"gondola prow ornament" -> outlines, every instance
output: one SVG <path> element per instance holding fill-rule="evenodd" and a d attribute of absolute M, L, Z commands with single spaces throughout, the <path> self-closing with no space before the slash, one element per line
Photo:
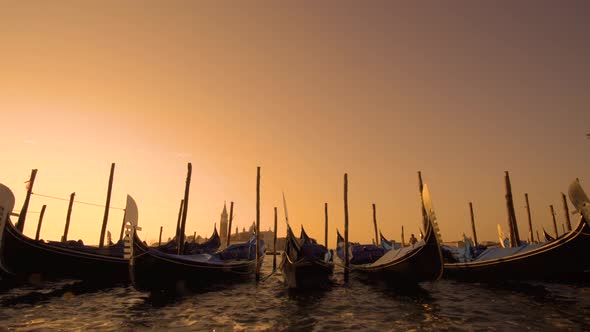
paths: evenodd
<path fill-rule="evenodd" d="M 124 252 L 124 259 L 130 259 L 130 264 L 133 264 L 133 242 L 134 236 L 136 231 L 141 231 L 141 229 L 138 225 L 138 211 L 137 206 L 133 198 L 129 195 L 127 195 L 127 199 L 124 218 L 125 224 Z"/>

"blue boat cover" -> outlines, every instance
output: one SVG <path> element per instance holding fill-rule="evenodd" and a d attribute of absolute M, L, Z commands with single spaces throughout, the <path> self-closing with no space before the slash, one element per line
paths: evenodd
<path fill-rule="evenodd" d="M 349 243 L 349 262 L 356 265 L 361 264 L 368 264 L 372 263 L 376 261 L 384 255 L 385 251 L 382 247 L 379 247 L 375 245 L 363 245 L 356 243 Z M 337 253 L 338 257 L 344 260 L 344 240 L 337 230 Z"/>
<path fill-rule="evenodd" d="M 296 239 L 289 225 L 287 227 L 287 238 L 285 250 L 286 253 L 292 261 L 297 261 L 304 259 L 311 261 L 320 261 L 329 262 L 333 260 L 330 253 L 325 246 L 318 244 L 316 240 L 307 235 L 303 227 L 301 229 L 301 234 L 299 239 Z"/>

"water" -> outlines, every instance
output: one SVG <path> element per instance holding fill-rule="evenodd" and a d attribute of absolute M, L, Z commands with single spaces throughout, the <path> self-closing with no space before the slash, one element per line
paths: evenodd
<path fill-rule="evenodd" d="M 351 330 L 358 331 L 459 330 L 471 331 L 488 330 L 509 331 L 590 330 L 590 285 L 575 285 L 532 282 L 495 286 L 473 283 L 463 283 L 446 280 L 421 284 L 419 288 L 394 291 L 364 284 L 353 278 L 348 286 L 343 286 L 341 270 L 335 269 L 335 286 L 328 291 L 305 292 L 289 292 L 283 287 L 281 274 L 276 273 L 259 285 L 250 282 L 211 291 L 170 299 L 153 298 L 126 286 L 103 289 L 85 289 L 78 282 L 68 281 L 46 284 L 41 287 L 20 287 L 0 294 L 0 331 L 4 328 L 28 331 L 36 330 L 94 330 L 117 331 L 143 330 L 254 331 L 322 330 L 329 331 Z M 262 271 L 263 276 L 271 273 L 272 256 L 267 256 Z"/>

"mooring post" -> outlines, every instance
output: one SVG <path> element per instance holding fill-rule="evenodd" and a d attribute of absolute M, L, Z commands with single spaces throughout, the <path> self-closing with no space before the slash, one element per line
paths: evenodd
<path fill-rule="evenodd" d="M 344 211 L 345 215 L 344 236 L 344 281 L 348 283 L 349 277 L 349 236 L 349 222 L 348 199 L 348 175 L 346 172 L 344 175 Z"/>
<path fill-rule="evenodd" d="M 373 220 L 375 236 L 375 245 L 379 245 L 378 228 L 377 224 L 376 209 L 376 204 L 374 203 L 372 204 L 373 216 Z"/>
<path fill-rule="evenodd" d="M 187 166 L 187 175 L 185 189 L 183 204 L 182 215 L 181 225 L 179 237 L 180 237 L 180 242 L 178 248 L 178 254 L 184 253 L 185 231 L 187 215 L 190 187 L 191 178 L 192 170 L 192 164 L 189 162 Z"/>
<path fill-rule="evenodd" d="M 112 163 L 111 166 L 109 179 L 107 192 L 107 196 L 105 205 L 105 209 L 102 226 L 100 235 L 99 246 L 100 248 L 104 247 L 104 241 L 108 219 L 110 207 L 110 203 L 112 190 L 113 180 L 115 167 L 115 163 Z"/>
<path fill-rule="evenodd" d="M 273 271 L 276 270 L 276 260 L 277 252 L 276 254 L 277 236 L 277 207 L 274 207 L 274 226 L 273 245 Z"/>
<path fill-rule="evenodd" d="M 555 236 L 556 240 L 558 237 L 558 231 L 556 217 L 554 210 L 554 209 L 553 205 L 550 205 L 550 211 L 552 215 L 552 219 L 554 228 Z"/>
<path fill-rule="evenodd" d="M 328 247 L 328 204 L 327 201 L 324 205 L 325 223 L 325 244 L 326 250 Z"/>
<path fill-rule="evenodd" d="M 180 233 L 182 218 L 184 203 L 184 198 L 182 198 L 180 203 L 178 215 L 177 219 L 176 232 L 175 240 L 177 244 L 177 249 L 180 245 Z"/>
<path fill-rule="evenodd" d="M 530 206 L 529 202 L 528 193 L 523 194 L 525 195 L 526 208 L 528 220 L 529 228 L 529 235 L 530 243 L 533 243 L 534 241 L 533 230 L 532 223 L 532 219 L 531 215 Z"/>
<path fill-rule="evenodd" d="M 37 172 L 37 169 L 32 169 L 29 181 L 28 182 L 27 188 L 27 192 L 23 206 L 19 214 L 19 217 L 16 226 L 16 227 L 22 234 L 24 231 L 24 227 L 27 213 L 34 184 Z"/>
<path fill-rule="evenodd" d="M 62 237 L 62 242 L 66 242 L 67 240 L 68 233 L 69 229 L 70 221 L 72 210 L 73 205 L 75 196 L 75 192 L 71 193 L 69 202 L 67 214 L 66 218 L 66 222 L 63 236 Z"/>
<path fill-rule="evenodd" d="M 45 214 L 46 206 L 47 205 L 43 205 L 41 210 L 38 222 L 38 224 L 35 239 L 36 240 L 38 241 L 40 237 L 40 232 L 44 215 Z"/>
<path fill-rule="evenodd" d="M 162 236 L 163 226 L 160 227 L 159 237 L 158 246 L 161 246 Z"/>
<path fill-rule="evenodd" d="M 469 202 L 469 204 L 471 220 L 472 231 L 474 240 L 474 245 L 478 247 L 478 243 L 476 229 L 474 215 L 473 206 L 472 202 Z"/>
<path fill-rule="evenodd" d="M 565 217 L 565 221 L 567 228 L 568 231 L 571 231 L 572 229 L 571 221 L 570 220 L 569 209 L 566 196 L 564 193 L 561 193 L 563 202 L 563 205 Z"/>
<path fill-rule="evenodd" d="M 227 238 L 226 246 L 228 246 L 230 245 L 231 237 L 231 233 L 233 218 L 233 211 L 234 201 L 230 202 L 230 207 L 229 222 Z"/>
<path fill-rule="evenodd" d="M 257 169 L 256 193 L 256 257 L 256 276 L 255 274 L 256 281 L 260 281 L 260 236 L 259 232 L 260 228 L 260 166 L 258 166 Z"/>

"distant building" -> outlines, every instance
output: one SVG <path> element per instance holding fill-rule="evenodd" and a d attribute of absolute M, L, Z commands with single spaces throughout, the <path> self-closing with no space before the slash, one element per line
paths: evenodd
<path fill-rule="evenodd" d="M 452 241 L 442 242 L 442 245 L 451 246 L 460 248 L 465 247 L 465 242 L 461 240 L 457 240 L 459 241 Z"/>
<path fill-rule="evenodd" d="M 230 238 L 231 244 L 240 243 L 248 241 L 254 233 L 255 227 L 254 221 L 247 231 L 244 226 L 242 232 L 238 232 L 238 226 L 235 230 L 236 232 L 232 234 Z M 264 241 L 265 245 L 265 251 L 272 251 L 273 244 L 274 238 L 274 232 L 270 229 L 267 231 L 260 231 L 260 239 Z M 283 250 L 285 245 L 285 238 L 277 238 L 277 250 Z"/>
<path fill-rule="evenodd" d="M 228 229 L 229 231 L 229 221 L 226 204 L 225 201 L 220 217 L 220 223 L 219 234 L 221 241 L 221 249 L 226 248 Z M 248 241 L 254 233 L 255 225 L 254 221 L 247 231 L 245 227 L 243 227 L 240 233 L 239 229 L 236 225 L 235 231 L 231 235 L 230 244 L 242 243 Z M 264 241 L 266 251 L 272 251 L 274 237 L 274 233 L 269 227 L 269 231 L 260 231 L 260 239 Z M 201 243 L 206 241 L 207 237 L 204 238 L 198 235 L 195 240 L 194 236 L 189 236 L 185 239 L 188 243 L 196 240 L 197 243 Z M 277 250 L 283 251 L 285 245 L 285 238 L 277 238 Z"/>
<path fill-rule="evenodd" d="M 221 247 L 224 247 L 226 243 L 226 239 L 228 232 L 228 215 L 226 207 L 226 203 L 224 202 L 223 210 L 222 211 L 220 221 L 220 227 L 219 234 L 221 239 L 222 245 Z"/>

